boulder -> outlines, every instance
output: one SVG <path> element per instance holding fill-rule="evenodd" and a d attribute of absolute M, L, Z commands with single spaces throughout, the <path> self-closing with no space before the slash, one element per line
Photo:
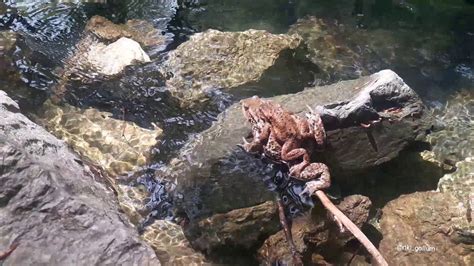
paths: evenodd
<path fill-rule="evenodd" d="M 162 72 L 168 76 L 167 85 L 175 96 L 184 100 L 196 100 L 203 96 L 205 92 L 212 89 L 233 88 L 246 83 L 259 80 L 265 70 L 272 66 L 282 51 L 297 48 L 302 40 L 296 35 L 274 34 L 261 30 L 250 30 L 239 32 L 223 32 L 216 30 L 209 30 L 192 35 L 188 40 L 169 53 L 167 59 L 161 66 Z"/>
<path fill-rule="evenodd" d="M 130 264 L 159 265 L 160 263 L 152 249 L 145 244 L 117 207 L 113 194 L 102 184 L 95 181 L 94 177 L 81 160 L 69 150 L 66 144 L 53 136 L 21 114 L 17 104 L 0 91 L 0 112 L 2 118 L 0 122 L 0 157 L 3 158 L 0 170 L 0 217 L 0 250 L 3 251 L 15 243 L 19 244 L 12 254 L 3 261 L 3 265 L 33 265 L 112 264 Z"/>
<path fill-rule="evenodd" d="M 142 128 L 131 122 L 115 119 L 110 113 L 102 112 L 92 108 L 82 109 L 67 104 L 59 105 L 55 105 L 50 101 L 46 101 L 43 106 L 39 121 L 42 124 L 52 133 L 66 142 L 78 153 L 94 164 L 99 166 L 104 169 L 113 176 L 123 175 L 146 163 L 150 149 L 158 143 L 158 139 L 162 132 L 161 128 L 148 129 Z"/>
<path fill-rule="evenodd" d="M 298 250 L 303 255 L 303 260 L 310 264 L 315 263 L 314 258 L 315 253 L 322 254 L 328 257 L 333 256 L 340 253 L 347 242 L 354 238 L 351 233 L 347 231 L 343 233 L 340 232 L 338 227 L 332 220 L 327 218 L 327 212 L 321 207 L 313 209 L 310 215 L 303 216 L 298 218 L 293 221 L 292 231 L 293 239 Z M 258 257 L 260 262 L 265 265 L 272 265 L 276 263 L 292 264 L 292 255 L 285 237 L 283 230 L 277 233 L 269 237 L 258 251 Z M 352 195 L 343 199 L 337 206 L 343 213 L 360 228 L 367 220 L 372 202 L 366 197 L 359 195 Z"/>
<path fill-rule="evenodd" d="M 431 125 L 430 117 L 421 101 L 414 91 L 409 88 L 398 75 L 388 69 L 356 80 L 340 82 L 329 86 L 308 88 L 298 93 L 274 97 L 270 99 L 281 104 L 285 108 L 297 114 L 304 112 L 306 103 L 320 112 L 327 131 L 328 147 L 321 153 L 315 153 L 316 158 L 327 163 L 334 176 L 379 165 L 396 157 L 401 150 L 424 137 Z M 169 178 L 178 180 L 177 190 L 183 195 L 183 205 L 190 218 L 211 213 L 224 213 L 232 209 L 249 207 L 262 203 L 273 198 L 261 181 L 268 175 L 274 175 L 261 161 L 243 152 L 237 145 L 242 143 L 242 137 L 247 136 L 250 131 L 250 127 L 243 116 L 240 105 L 236 103 L 220 115 L 215 123 L 207 130 L 196 136 L 181 149 L 179 156 L 171 161 L 170 166 L 156 174 Z M 369 129 L 359 125 L 376 119 L 382 117 L 380 122 L 373 124 Z M 392 106 L 399 108 L 396 112 L 390 112 Z"/>

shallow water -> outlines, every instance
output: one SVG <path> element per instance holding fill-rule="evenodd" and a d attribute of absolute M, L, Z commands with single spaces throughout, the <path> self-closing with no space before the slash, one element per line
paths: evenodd
<path fill-rule="evenodd" d="M 70 1 L 6 1 L 0 4 L 0 30 L 17 32 L 17 40 L 13 48 L 5 52 L 0 63 L 0 88 L 19 101 L 24 111 L 31 114 L 35 112 L 41 103 L 50 97 L 52 89 L 59 79 L 57 69 L 65 67 L 66 60 L 72 53 L 89 18 L 95 15 L 101 15 L 116 23 L 123 23 L 127 20 L 137 18 L 152 22 L 154 26 L 173 39 L 164 51 L 147 50 L 153 62 L 145 65 L 128 67 L 124 74 L 112 80 L 96 80 L 86 84 L 71 81 L 64 101 L 78 107 L 92 107 L 113 113 L 115 118 L 132 121 L 143 127 L 150 128 L 156 122 L 165 132 L 159 146 L 153 149 L 154 156 L 150 168 L 158 167 L 172 159 L 189 138 L 209 127 L 221 111 L 238 100 L 252 95 L 271 96 L 301 91 L 304 87 L 316 84 L 327 84 L 343 79 L 356 77 L 365 71 L 369 74 L 385 68 L 392 68 L 418 93 L 429 106 L 437 108 L 444 105 L 449 96 L 461 90 L 473 90 L 474 84 L 474 4 L 470 1 L 402 1 L 380 0 L 369 1 L 359 0 L 350 1 L 280 0 L 243 0 L 239 1 L 221 0 L 196 0 Z M 333 35 L 337 45 L 342 45 L 360 55 L 366 62 L 356 62 L 337 73 L 323 74 L 306 57 L 305 50 L 295 61 L 293 55 L 283 54 L 274 66 L 267 70 L 261 80 L 243 85 L 231 91 L 215 91 L 209 100 L 190 107 L 183 107 L 165 88 L 164 80 L 157 67 L 167 52 L 175 48 L 195 33 L 210 29 L 218 29 L 224 31 L 241 31 L 249 29 L 262 29 L 275 33 L 286 33 L 298 20 L 308 16 L 314 16 L 323 20 L 327 27 L 327 34 Z M 420 185 L 420 189 L 432 189 L 436 182 L 431 180 Z M 391 199 L 397 196 L 387 190 L 385 197 Z M 363 191 L 367 188 L 354 188 L 350 193 Z M 403 192 L 412 192 L 412 188 L 402 188 Z"/>

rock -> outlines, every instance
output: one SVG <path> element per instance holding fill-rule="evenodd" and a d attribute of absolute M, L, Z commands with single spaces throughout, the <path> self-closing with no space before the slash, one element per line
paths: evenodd
<path fill-rule="evenodd" d="M 236 209 L 224 214 L 216 214 L 208 218 L 203 219 L 195 224 L 195 228 L 189 229 L 187 234 L 192 240 L 193 246 L 198 249 L 209 253 L 218 248 L 227 247 L 235 247 L 247 249 L 251 249 L 260 241 L 271 234 L 279 230 L 279 222 L 275 202 L 268 201 L 262 204 L 248 208 Z"/>
<path fill-rule="evenodd" d="M 5 54 L 9 53 L 15 45 L 17 38 L 17 33 L 10 31 L 0 31 L 0 54 L 1 56 L 5 56 Z"/>
<path fill-rule="evenodd" d="M 407 68 L 420 70 L 420 75 L 446 68 L 450 63 L 445 55 L 451 52 L 456 45 L 455 39 L 451 35 L 440 32 L 423 32 L 404 29 L 383 29 L 376 27 L 378 29 L 363 29 L 354 27 L 355 21 L 345 23 L 340 20 L 332 20 L 325 18 L 317 18 L 313 16 L 308 16 L 300 19 L 290 27 L 288 34 L 299 34 L 308 48 L 308 58 L 323 71 L 323 75 L 318 76 L 316 82 L 324 83 L 328 81 L 343 80 L 360 77 L 388 67 L 402 70 Z M 341 20 L 350 20 L 353 16 L 349 15 Z"/>
<path fill-rule="evenodd" d="M 383 209 L 383 215 L 380 222 L 383 238 L 379 247 L 382 254 L 391 265 L 434 265 L 448 263 L 455 265 L 472 265 L 474 261 L 474 233 L 472 224 L 469 220 L 470 211 L 468 206 L 459 201 L 452 193 L 428 192 L 418 192 L 408 195 L 404 195 L 399 198 L 388 203 Z"/>
<path fill-rule="evenodd" d="M 51 132 L 68 143 L 74 150 L 94 164 L 100 166 L 113 176 L 123 175 L 146 163 L 150 149 L 158 143 L 158 138 L 162 133 L 161 128 L 149 129 L 139 128 L 135 123 L 120 120 L 112 118 L 110 113 L 102 112 L 92 108 L 82 110 L 66 104 L 58 106 L 47 100 L 42 108 L 42 114 L 39 121 Z"/>
<path fill-rule="evenodd" d="M 418 96 L 406 85 L 400 77 L 390 70 L 385 70 L 357 80 L 340 82 L 329 86 L 309 88 L 299 93 L 273 97 L 272 100 L 281 104 L 285 108 L 298 114 L 304 112 L 306 103 L 311 106 L 322 105 L 321 112 L 327 132 L 329 145 L 323 153 L 315 154 L 317 159 L 325 161 L 334 175 L 345 172 L 350 172 L 379 165 L 396 157 L 398 153 L 410 144 L 422 139 L 430 125 L 430 118 Z M 173 160 L 168 168 L 156 174 L 178 181 L 177 190 L 186 195 L 183 199 L 187 213 L 191 217 L 213 213 L 224 213 L 233 209 L 253 206 L 273 198 L 261 181 L 268 174 L 264 164 L 260 161 L 242 151 L 237 145 L 242 143 L 242 137 L 247 136 L 251 129 L 243 116 L 239 103 L 229 108 L 219 116 L 217 121 L 207 130 L 198 135 L 182 148 L 178 157 Z M 385 117 L 380 123 L 376 123 L 369 130 L 359 125 L 375 119 L 378 114 Z M 401 108 L 398 113 L 383 112 L 393 105 Z"/>
<path fill-rule="evenodd" d="M 474 155 L 472 147 L 474 147 L 474 116 L 474 94 L 472 90 L 464 90 L 457 93 L 449 99 L 445 107 L 440 110 L 435 111 L 434 115 L 439 120 L 442 125 L 441 129 L 429 135 L 427 139 L 433 147 L 432 150 L 436 159 L 443 163 L 450 164 L 452 167 L 457 162 Z"/>
<path fill-rule="evenodd" d="M 208 265 L 203 255 L 197 252 L 191 247 L 180 226 L 171 222 L 163 220 L 156 220 L 154 223 L 146 227 L 143 233 L 143 239 L 154 249 L 162 264 L 167 265 Z"/>
<path fill-rule="evenodd" d="M 336 23 L 331 23 L 313 16 L 309 16 L 299 20 L 291 26 L 288 32 L 290 34 L 299 34 L 303 39 L 309 50 L 308 58 L 322 70 L 325 76 L 320 77 L 323 82 L 334 79 L 339 80 L 351 79 L 370 74 L 381 68 L 374 66 L 370 68 L 366 61 L 370 58 L 370 55 L 361 55 L 348 44 L 346 39 L 349 35 L 344 26 Z M 335 79 L 330 77 L 335 75 Z"/>
<path fill-rule="evenodd" d="M 314 263 L 313 259 L 314 251 L 318 253 L 326 253 L 324 257 L 339 254 L 345 244 L 350 240 L 354 238 L 350 232 L 340 233 L 338 226 L 327 217 L 327 212 L 320 206 L 313 209 L 311 215 L 301 217 L 293 221 L 292 231 L 293 239 L 298 250 L 303 256 L 303 260 L 311 260 L 306 263 Z M 265 265 L 272 265 L 275 263 L 287 263 L 291 264 L 292 258 L 283 230 L 269 237 L 258 251 L 259 261 Z M 336 206 L 351 220 L 360 228 L 367 220 L 371 205 L 370 200 L 366 197 L 359 195 L 353 195 L 345 198 Z"/>
<path fill-rule="evenodd" d="M 211 89 L 232 88 L 252 81 L 256 81 L 261 77 L 265 70 L 272 66 L 282 51 L 297 48 L 301 41 L 298 35 L 276 35 L 260 30 L 250 30 L 239 32 L 221 32 L 217 30 L 208 30 L 204 32 L 193 34 L 188 41 L 182 44 L 168 54 L 168 58 L 161 66 L 162 71 L 168 74 L 167 84 L 174 95 L 184 100 L 195 100 L 203 96 L 205 92 Z"/>
<path fill-rule="evenodd" d="M 456 171 L 445 175 L 439 180 L 438 187 L 438 191 L 445 193 L 450 193 L 454 195 L 461 203 L 467 206 L 474 206 L 474 157 L 469 157 L 464 160 L 456 163 Z M 473 208 L 471 207 L 471 217 L 474 217 Z"/>
<path fill-rule="evenodd" d="M 83 83 L 90 83 L 96 80 L 113 78 L 120 73 L 128 66 L 138 63 L 143 63 L 150 62 L 150 59 L 138 42 L 146 46 L 160 46 L 159 51 L 166 47 L 166 37 L 161 35 L 151 24 L 140 20 L 130 20 L 124 25 L 118 25 L 113 23 L 105 18 L 98 16 L 93 16 L 86 26 L 82 39 L 76 44 L 74 54 L 65 60 L 64 66 L 56 72 L 59 79 L 57 84 L 52 88 L 53 94 L 53 100 L 57 102 L 61 101 L 67 90 L 66 86 L 70 80 L 79 80 Z"/>
<path fill-rule="evenodd" d="M 115 24 L 109 20 L 101 16 L 95 15 L 88 22 L 84 30 L 93 34 L 103 41 L 114 42 L 123 37 L 130 38 L 144 46 L 165 45 L 169 40 L 156 29 L 154 27 L 152 23 L 142 20 L 135 19 L 129 20 L 124 24 Z"/>
<path fill-rule="evenodd" d="M 123 71 L 124 68 L 135 63 L 143 63 L 150 62 L 150 59 L 137 42 L 128 38 L 123 37 L 118 40 L 108 45 L 106 45 L 99 43 L 90 47 L 90 49 L 86 55 L 87 64 L 91 66 L 96 71 L 104 76 L 115 75 Z"/>
<path fill-rule="evenodd" d="M 5 250 L 14 243 L 20 243 L 15 251 L 3 261 L 3 265 L 55 265 L 88 264 L 132 264 L 155 265 L 160 264 L 152 249 L 143 242 L 135 230 L 118 210 L 113 194 L 102 184 L 95 182 L 94 177 L 87 169 L 81 160 L 69 150 L 65 143 L 59 140 L 21 114 L 18 105 L 0 91 L 0 112 L 2 118 L 0 122 L 0 157 L 3 158 L 0 174 L 0 217 L 0 250 Z"/>

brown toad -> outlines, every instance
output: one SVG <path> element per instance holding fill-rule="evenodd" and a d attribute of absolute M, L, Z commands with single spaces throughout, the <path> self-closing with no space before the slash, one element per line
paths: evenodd
<path fill-rule="evenodd" d="M 303 147 L 306 140 L 315 140 L 318 146 L 324 145 L 325 133 L 321 119 L 318 114 L 314 113 L 308 114 L 308 119 L 301 118 L 294 114 L 283 109 L 280 105 L 264 99 L 255 96 L 241 101 L 243 113 L 246 118 L 250 123 L 252 127 L 253 140 L 249 143 L 244 139 L 245 143 L 243 147 L 246 151 L 256 153 L 262 152 L 269 157 L 274 160 L 290 164 L 290 174 L 298 179 L 304 168 L 310 164 L 310 160 L 309 151 Z M 302 159 L 300 163 L 293 163 L 294 161 Z"/>

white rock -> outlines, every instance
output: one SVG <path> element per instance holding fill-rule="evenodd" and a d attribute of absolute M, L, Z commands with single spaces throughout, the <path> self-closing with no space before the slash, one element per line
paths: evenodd
<path fill-rule="evenodd" d="M 89 64 L 99 73 L 105 75 L 114 75 L 119 73 L 127 66 L 138 62 L 139 63 L 150 62 L 149 56 L 144 52 L 139 43 L 131 39 L 123 37 L 113 43 L 106 45 L 99 43 L 90 47 L 86 57 Z"/>

